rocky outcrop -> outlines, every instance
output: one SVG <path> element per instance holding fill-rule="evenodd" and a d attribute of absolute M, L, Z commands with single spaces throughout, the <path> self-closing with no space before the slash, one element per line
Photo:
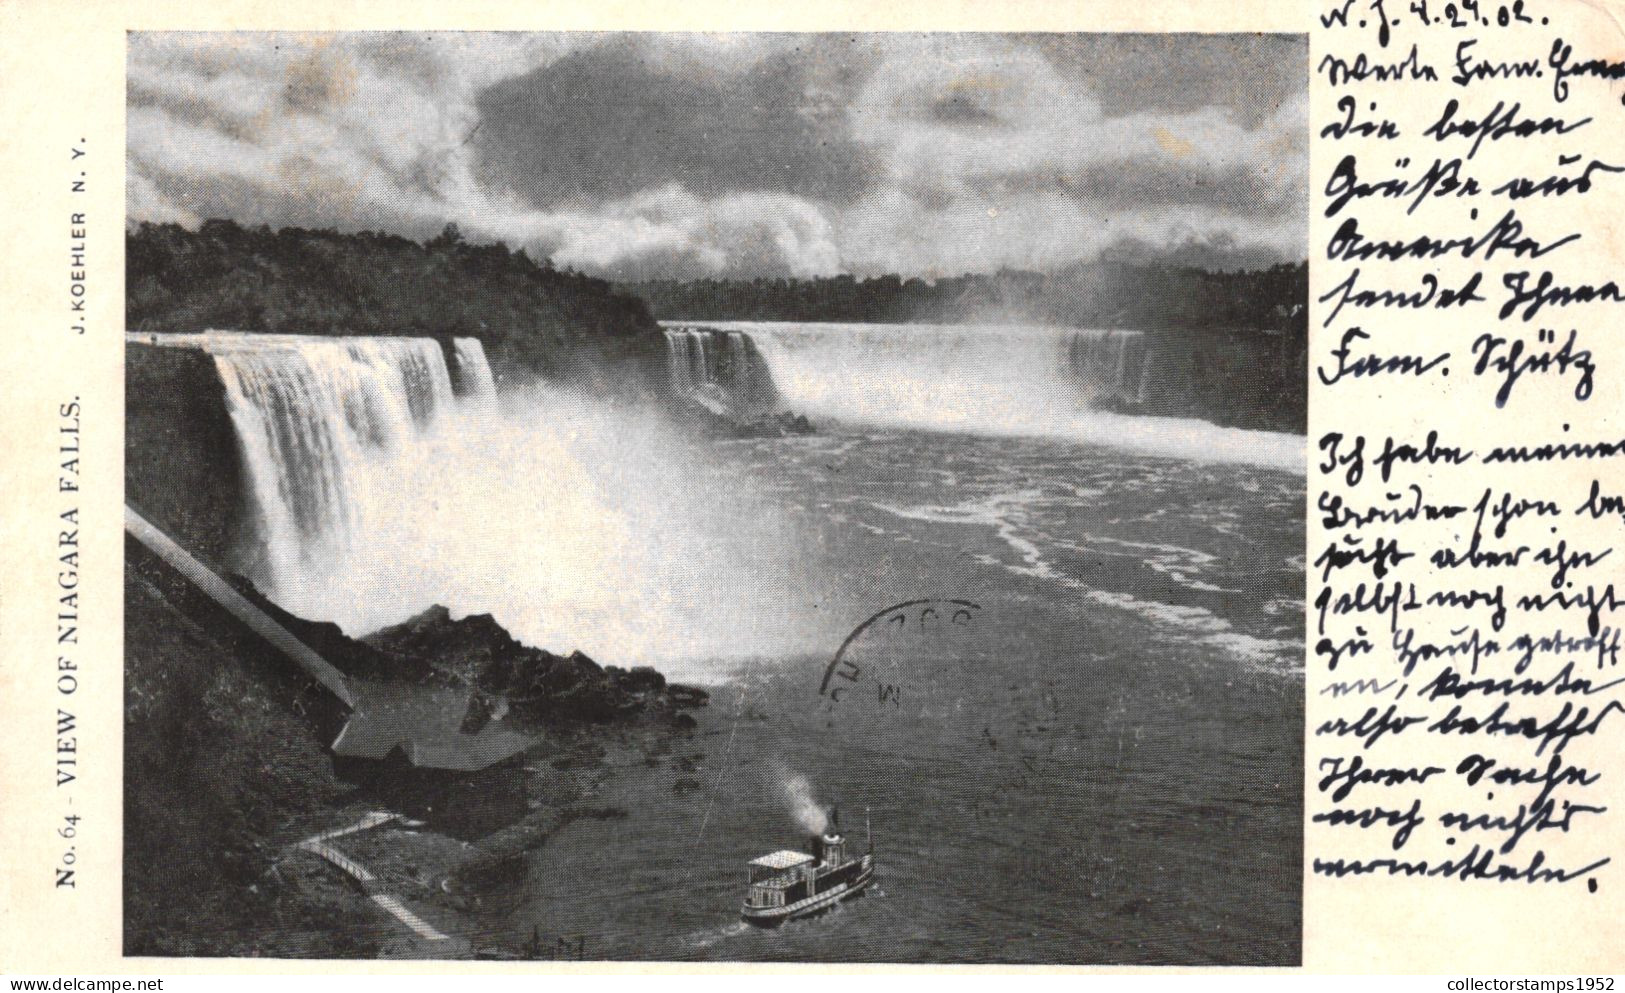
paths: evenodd
<path fill-rule="evenodd" d="M 775 438 L 816 434 L 816 429 L 806 417 L 790 411 L 766 412 L 735 408 L 708 389 L 695 391 L 687 397 L 687 402 L 680 407 L 685 423 L 710 436 L 735 439 L 750 438 Z"/>
<path fill-rule="evenodd" d="M 354 791 L 334 774 L 322 734 L 305 708 L 311 699 L 285 676 L 292 667 L 221 632 L 224 628 L 173 603 L 165 589 L 127 563 L 124 631 L 123 946 L 125 954 L 145 956 L 252 956 L 337 958 L 375 955 L 379 938 L 355 922 L 372 920 L 367 899 L 314 861 L 289 860 L 282 853 L 295 834 L 288 825 L 322 824 Z"/>
<path fill-rule="evenodd" d="M 437 672 L 462 680 L 494 698 L 505 698 L 514 716 L 521 720 L 602 721 L 647 710 L 672 712 L 691 703 L 699 691 L 667 682 L 653 667 L 603 667 L 579 650 L 563 656 L 519 643 L 488 614 L 476 614 L 453 620 L 447 607 L 434 606 L 398 625 L 383 629 L 363 639 L 368 647 L 428 665 Z"/>
<path fill-rule="evenodd" d="M 810 435 L 817 432 L 806 416 L 789 411 L 783 411 L 776 414 L 755 419 L 744 424 L 743 429 L 748 436 L 761 437 L 781 437 Z"/>

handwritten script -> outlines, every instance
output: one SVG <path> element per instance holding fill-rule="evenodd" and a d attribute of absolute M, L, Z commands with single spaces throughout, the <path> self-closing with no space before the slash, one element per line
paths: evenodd
<path fill-rule="evenodd" d="M 1400 876 L 1444 885 L 1565 887 L 1582 899 L 1618 882 L 1617 849 L 1625 832 L 1618 787 L 1625 705 L 1619 609 L 1625 593 L 1625 401 L 1618 375 L 1625 321 L 1625 239 L 1625 36 L 1602 9 L 1560 0 L 1338 0 L 1320 9 L 1313 48 L 1315 164 L 1311 181 L 1311 267 L 1315 272 L 1310 457 L 1309 872 L 1336 880 Z"/>

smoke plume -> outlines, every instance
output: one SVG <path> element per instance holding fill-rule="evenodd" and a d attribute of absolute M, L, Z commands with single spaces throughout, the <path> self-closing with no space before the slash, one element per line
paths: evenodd
<path fill-rule="evenodd" d="M 803 775 L 779 766 L 781 786 L 793 817 L 799 826 L 806 832 L 821 834 L 829 828 L 828 813 L 816 796 L 809 780 Z"/>

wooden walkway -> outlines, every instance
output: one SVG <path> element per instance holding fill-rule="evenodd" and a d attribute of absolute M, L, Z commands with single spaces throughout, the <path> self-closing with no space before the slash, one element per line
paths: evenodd
<path fill-rule="evenodd" d="M 295 847 L 324 859 L 354 879 L 370 899 L 420 938 L 432 942 L 444 942 L 452 940 L 408 908 L 394 895 L 373 890 L 378 879 L 371 871 L 330 844 L 331 840 L 377 827 L 396 819 L 397 815 L 375 810 L 351 825 L 319 834 L 298 843 Z"/>

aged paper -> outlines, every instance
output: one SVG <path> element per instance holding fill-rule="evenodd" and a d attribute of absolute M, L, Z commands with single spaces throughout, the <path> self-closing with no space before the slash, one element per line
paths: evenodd
<path fill-rule="evenodd" d="M 4 16 L 8 257 L 4 557 L 0 588 L 1 969 L 9 974 L 448 971 L 779 966 L 827 964 L 1562 974 L 1578 985 L 1620 967 L 1620 697 L 1614 549 L 1625 521 L 1617 355 L 1625 33 L 1609 3 L 1349 1 L 1228 5 L 615 6 L 11 5 Z"/>
<path fill-rule="evenodd" d="M 1358 968 L 1373 941 L 1402 969 L 1450 959 L 1540 970 L 1617 967 L 1617 941 L 1596 928 L 1619 912 L 1611 874 L 1618 831 L 1620 738 L 1617 584 L 1619 387 L 1608 374 L 1617 323 L 1621 148 L 1618 14 L 1604 5 L 1416 5 L 1325 7 L 1315 39 L 1315 158 L 1310 246 L 1317 344 L 1312 354 L 1309 657 L 1309 887 L 1308 943 L 1345 968 Z M 1365 941 L 1333 940 L 1356 917 L 1365 922 Z"/>

